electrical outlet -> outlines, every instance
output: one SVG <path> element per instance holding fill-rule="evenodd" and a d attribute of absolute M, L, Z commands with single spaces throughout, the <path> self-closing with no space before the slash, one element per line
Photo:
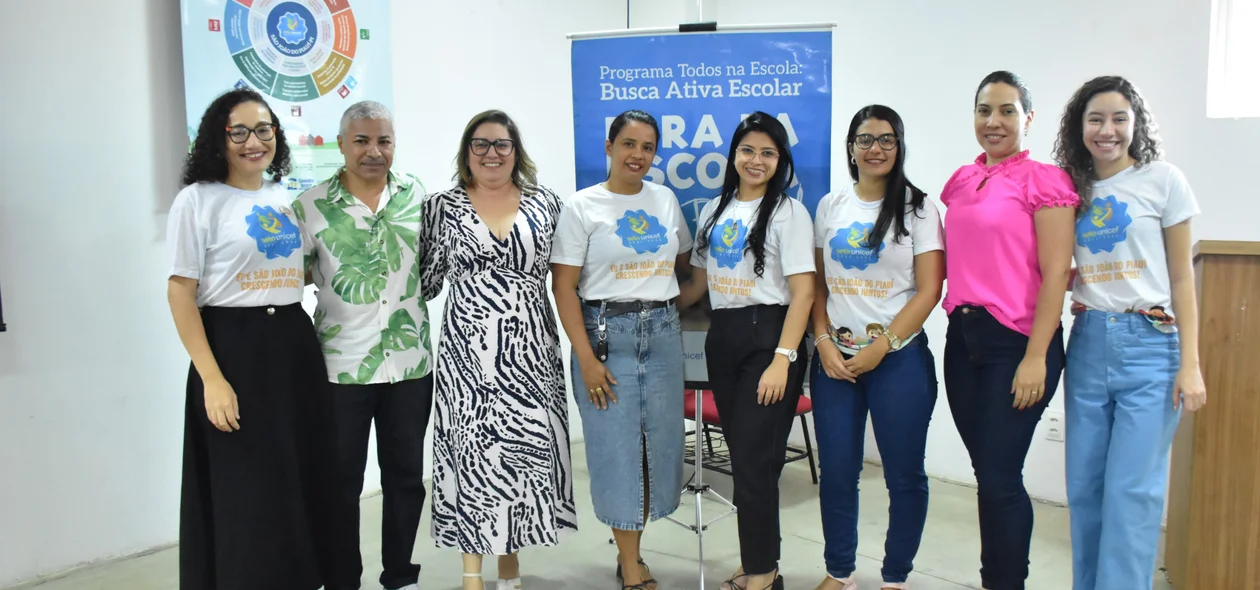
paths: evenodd
<path fill-rule="evenodd" d="M 1052 411 L 1048 411 L 1044 414 L 1047 429 L 1046 432 L 1046 438 L 1051 441 L 1064 442 L 1064 416 L 1062 412 Z"/>

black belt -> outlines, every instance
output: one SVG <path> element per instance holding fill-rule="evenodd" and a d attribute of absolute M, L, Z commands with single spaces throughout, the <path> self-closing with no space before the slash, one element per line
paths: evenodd
<path fill-rule="evenodd" d="M 605 306 L 604 316 L 613 316 L 653 309 L 662 308 L 674 304 L 677 298 L 672 298 L 665 301 L 612 301 L 592 300 L 583 302 L 588 306 L 598 308 L 602 305 Z"/>

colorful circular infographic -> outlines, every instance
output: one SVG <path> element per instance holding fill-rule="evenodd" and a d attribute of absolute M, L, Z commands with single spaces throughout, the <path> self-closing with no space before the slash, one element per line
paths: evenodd
<path fill-rule="evenodd" d="M 357 28 L 348 0 L 227 0 L 222 29 L 229 51 L 245 80 L 268 95 L 292 103 L 309 101 L 335 91 L 344 97 L 353 87 L 342 84 L 350 71 L 356 50 Z"/>

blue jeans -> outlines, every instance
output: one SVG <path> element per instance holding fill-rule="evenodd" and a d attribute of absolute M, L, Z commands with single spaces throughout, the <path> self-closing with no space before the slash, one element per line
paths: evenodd
<path fill-rule="evenodd" d="M 1178 334 L 1158 331 L 1145 317 L 1134 313 L 1112 313 L 1088 310 L 1075 316 L 1068 347 L 1065 380 L 1067 494 L 1070 508 L 1074 590 L 1101 590 L 1152 587 L 1167 479 L 1169 451 L 1180 414 L 1173 407 L 1173 387 L 1180 360 Z"/>
<path fill-rule="evenodd" d="M 1035 405 L 1021 410 L 1014 408 L 1013 381 L 1026 352 L 1028 337 L 1001 324 L 985 308 L 960 305 L 949 317 L 944 368 L 947 398 L 956 427 L 969 453 L 978 486 L 978 507 L 981 542 L 981 577 L 983 586 L 990 590 L 1023 590 L 1028 573 L 1033 517 L 1031 501 L 1024 486 L 1022 470 L 1037 424 L 1058 386 L 1064 363 L 1063 329 L 1058 327 L 1046 352 L 1045 394 Z"/>
<path fill-rule="evenodd" d="M 927 431 L 939 391 L 934 360 L 925 333 L 921 333 L 900 350 L 888 353 L 874 370 L 858 377 L 856 384 L 831 378 L 824 372 L 816 353 L 811 366 L 811 387 L 820 466 L 820 503 L 825 544 L 824 556 L 827 573 L 837 578 L 847 578 L 855 571 L 858 527 L 858 481 L 863 466 L 866 417 L 869 410 L 883 466 L 890 502 L 882 575 L 884 582 L 905 583 L 921 541 L 928 508 L 928 481 L 924 468 Z"/>
<path fill-rule="evenodd" d="M 612 388 L 617 401 L 601 411 L 590 401 L 576 353 L 570 363 L 576 401 L 581 415 L 594 511 L 599 522 L 620 530 L 643 530 L 645 523 L 644 473 L 646 464 L 649 520 L 656 520 L 672 514 L 677 508 L 681 497 L 685 424 L 683 396 L 684 390 L 682 339 L 677 307 L 668 306 L 605 318 L 609 357 L 604 364 L 616 381 Z M 593 347 L 598 342 L 597 321 L 601 309 L 583 304 L 585 327 Z"/>

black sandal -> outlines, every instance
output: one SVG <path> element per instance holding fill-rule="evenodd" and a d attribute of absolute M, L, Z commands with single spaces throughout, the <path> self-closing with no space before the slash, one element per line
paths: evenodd
<path fill-rule="evenodd" d="M 638 586 L 644 586 L 643 590 L 649 590 L 646 586 L 653 584 L 660 585 L 654 578 L 645 578 Z M 616 569 L 616 576 L 618 580 L 624 580 L 621 564 L 619 562 Z M 645 568 L 648 568 L 644 560 L 640 558 L 637 563 Z M 627 587 L 623 587 L 623 590 L 627 590 Z"/>

